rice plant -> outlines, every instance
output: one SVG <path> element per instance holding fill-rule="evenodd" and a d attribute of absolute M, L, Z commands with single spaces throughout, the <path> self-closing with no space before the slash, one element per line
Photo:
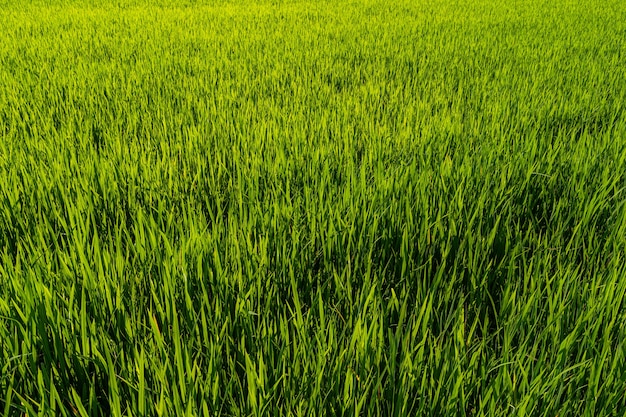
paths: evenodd
<path fill-rule="evenodd" d="M 3 416 L 409 416 L 622 416 L 626 411 L 626 3 L 620 1 L 382 0 L 333 1 L 7 0 L 0 2 L 0 410 Z"/>

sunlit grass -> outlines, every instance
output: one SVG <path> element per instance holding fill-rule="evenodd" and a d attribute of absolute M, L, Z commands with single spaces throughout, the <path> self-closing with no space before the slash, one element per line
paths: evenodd
<path fill-rule="evenodd" d="M 212 2 L 35 0 L 0 3 L 0 409 L 4 416 L 341 415 L 550 415 L 622 415 L 626 409 L 626 266 L 626 41 L 626 5 L 617 1 L 501 1 Z"/>

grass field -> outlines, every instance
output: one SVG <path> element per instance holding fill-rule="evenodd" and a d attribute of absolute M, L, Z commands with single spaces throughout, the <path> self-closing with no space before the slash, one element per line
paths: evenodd
<path fill-rule="evenodd" d="M 32 416 L 289 416 L 623 416 L 626 406 L 626 2 L 615 0 L 278 1 L 274 2 L 2 0 L 0 10 L 0 416 Z"/>

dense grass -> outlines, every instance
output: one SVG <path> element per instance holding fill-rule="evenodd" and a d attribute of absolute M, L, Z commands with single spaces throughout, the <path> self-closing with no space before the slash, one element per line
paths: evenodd
<path fill-rule="evenodd" d="M 621 1 L 518 1 L 488 0 L 285 2 L 32 1 L 0 1 L 0 413 L 6 416 L 339 415 L 516 415 L 579 416 L 624 415 L 626 408 L 626 4 Z"/>

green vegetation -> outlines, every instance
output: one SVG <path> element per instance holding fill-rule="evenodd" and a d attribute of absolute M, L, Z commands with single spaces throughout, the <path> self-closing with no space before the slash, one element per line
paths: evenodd
<path fill-rule="evenodd" d="M 595 416 L 625 414 L 626 401 L 626 3 L 620 0 L 554 1 L 471 0 L 256 2 L 4 0 L 0 8 L 0 416 L 342 415 Z"/>

